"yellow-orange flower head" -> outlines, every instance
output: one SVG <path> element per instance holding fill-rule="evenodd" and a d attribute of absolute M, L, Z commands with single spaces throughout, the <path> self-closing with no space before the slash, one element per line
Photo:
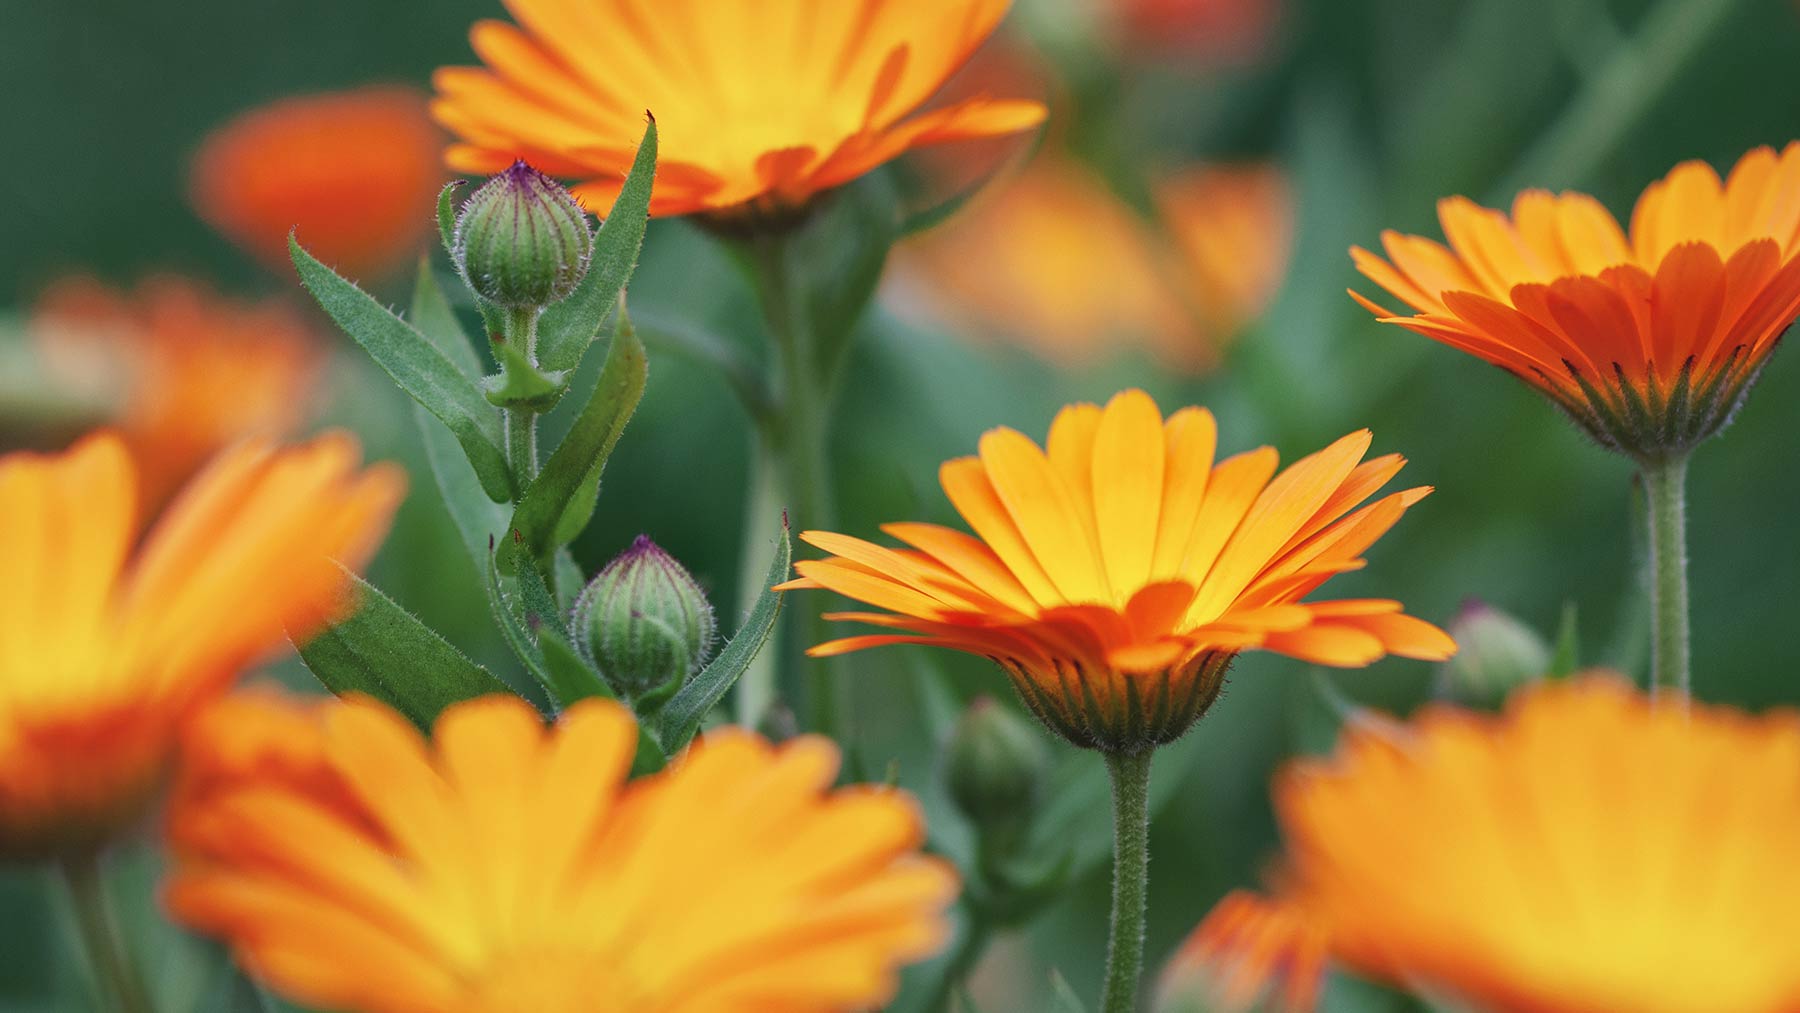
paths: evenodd
<path fill-rule="evenodd" d="M 197 477 L 138 545 L 136 479 L 122 441 L 101 433 L 58 456 L 15 454 L 0 458 L 0 553 L 7 561 L 6 581 L 0 581 L 0 858 L 31 858 L 99 844 L 133 821 L 162 778 L 179 726 L 196 706 L 224 689 L 239 672 L 294 636 L 312 632 L 338 608 L 344 577 L 337 561 L 356 566 L 373 553 L 404 485 L 398 472 L 385 466 L 358 471 L 359 450 L 347 435 L 329 435 L 290 451 L 252 442 L 227 452 Z"/>
<path fill-rule="evenodd" d="M 1000 664 L 1037 717 L 1074 744 L 1117 753 L 1135 753 L 1179 737 L 1217 697 L 1229 662 L 1244 649 L 1266 649 L 1319 664 L 1361 667 L 1389 654 L 1440 660 L 1455 652 L 1450 638 L 1390 600 L 1300 601 L 1333 575 L 1363 566 L 1361 556 L 1427 489 L 1401 491 L 1357 509 L 1404 464 L 1398 454 L 1362 461 L 1372 437 L 1356 432 L 1276 474 L 1277 453 L 1267 446 L 1214 463 L 1217 430 L 1210 412 L 1188 407 L 1165 419 L 1147 393 L 1130 389 L 1101 407 L 1075 404 L 1057 414 L 1044 451 L 1015 429 L 995 428 L 982 437 L 978 456 L 947 461 L 939 473 L 944 491 L 976 535 L 930 524 L 892 523 L 882 529 L 913 548 L 894 550 L 840 534 L 810 531 L 800 537 L 834 556 L 795 564 L 800 577 L 782 588 L 824 588 L 890 611 L 837 613 L 829 617 L 896 629 L 897 633 L 851 637 L 815 646 L 810 654 L 830 655 L 893 643 L 929 643 L 984 656 Z"/>
<path fill-rule="evenodd" d="M 917 804 L 897 790 L 866 786 L 832 789 L 839 753 L 828 740 L 808 736 L 777 747 L 736 728 L 711 732 L 665 772 L 627 784 L 637 730 L 629 711 L 608 700 L 576 704 L 551 729 L 518 697 L 492 696 L 452 706 L 437 720 L 431 744 L 391 709 L 361 696 L 312 704 L 242 693 L 211 708 L 193 727 L 169 823 L 176 864 L 166 895 L 176 918 L 225 940 L 250 972 L 299 1002 L 362 1013 L 576 1013 L 600 1008 L 638 1013 L 847 1013 L 881 1006 L 895 991 L 897 966 L 935 951 L 946 935 L 942 912 L 956 894 L 956 876 L 944 862 L 918 854 L 924 830 Z"/>
<path fill-rule="evenodd" d="M 425 98 L 410 88 L 378 86 L 333 93 L 287 98 L 249 111 L 212 132 L 197 151 L 192 167 L 190 197 L 198 213 L 225 236 L 285 276 L 291 276 L 287 238 L 292 231 L 313 254 L 351 275 L 381 276 L 415 262 L 432 228 L 431 207 L 444 175 L 438 159 L 444 137 L 432 121 Z"/>
<path fill-rule="evenodd" d="M 504 0 L 519 26 L 497 21 L 478 22 L 470 39 L 485 68 L 441 68 L 435 76 L 437 119 L 461 138 L 446 157 L 456 170 L 491 176 L 521 157 L 551 175 L 581 181 L 572 191 L 591 208 L 609 207 L 630 166 L 649 109 L 659 125 L 659 162 L 651 212 L 660 216 L 722 211 L 781 214 L 803 206 L 814 195 L 852 180 L 914 147 L 1029 130 L 1045 116 L 1040 103 L 978 97 L 921 113 L 919 109 L 997 27 L 1009 0 L 765 0 L 666 0 L 648 5 L 622 0 Z"/>
<path fill-rule="evenodd" d="M 283 301 L 248 302 L 225 298 L 199 282 L 174 275 L 147 279 L 130 293 L 117 292 L 90 278 L 68 278 L 50 287 L 40 299 L 31 325 L 35 342 L 55 380 L 79 388 L 112 411 L 105 422 L 118 430 L 130 449 L 147 513 L 155 511 L 218 451 L 245 438 L 281 439 L 293 434 L 308 419 L 315 380 L 327 349 L 299 314 Z"/>
<path fill-rule="evenodd" d="M 1800 1008 L 1800 937 L 1791 930 L 1800 899 L 1800 716 L 1789 712 L 1756 719 L 1722 707 L 1656 707 L 1617 677 L 1591 676 L 1528 687 L 1497 717 L 1434 706 L 1400 730 L 1372 724 L 1349 732 L 1333 760 L 1301 763 L 1278 779 L 1275 798 L 1290 852 L 1292 895 L 1327 936 L 1335 957 L 1359 972 L 1494 1013 L 1588 1013 L 1597 1009 L 1647 1013 L 1787 1013 Z"/>
<path fill-rule="evenodd" d="M 1517 197 L 1510 217 L 1459 197 L 1441 201 L 1438 212 L 1450 246 L 1390 231 L 1382 235 L 1389 261 L 1358 247 L 1351 252 L 1359 270 L 1416 311 L 1400 316 L 1355 293 L 1351 294 L 1378 316 L 1498 365 L 1541 390 L 1601 444 L 1650 462 L 1681 455 L 1728 424 L 1775 344 L 1800 312 L 1800 141 L 1778 154 L 1766 146 L 1744 155 L 1724 181 L 1705 162 L 1684 162 L 1639 197 L 1627 234 L 1605 208 L 1587 194 L 1528 191 Z"/>

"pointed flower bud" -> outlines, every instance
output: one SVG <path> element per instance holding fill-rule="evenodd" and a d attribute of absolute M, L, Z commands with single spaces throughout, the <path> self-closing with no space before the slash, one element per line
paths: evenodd
<path fill-rule="evenodd" d="M 1544 677 L 1552 664 L 1552 648 L 1540 635 L 1513 616 L 1480 601 L 1470 601 L 1450 623 L 1447 631 L 1462 650 L 1437 668 L 1440 694 L 1461 703 L 1480 706 L 1497 706 L 1517 687 Z"/>
<path fill-rule="evenodd" d="M 985 835 L 1013 836 L 1025 828 L 1037 806 L 1048 759 L 1042 736 L 1028 721 L 984 695 L 972 700 L 954 727 L 946 752 L 945 776 L 951 796 L 960 810 Z"/>
<path fill-rule="evenodd" d="M 463 278 L 472 290 L 495 303 L 508 307 L 540 307 L 567 297 L 587 273 L 594 239 L 583 208 L 555 181 L 520 160 L 476 190 L 459 211 L 453 235 L 454 258 Z"/>
<path fill-rule="evenodd" d="M 640 534 L 631 547 L 606 566 L 577 597 L 572 621 L 580 649 L 599 669 L 614 691 L 644 711 L 658 707 L 708 660 L 713 649 L 717 622 L 706 596 L 689 571 L 647 537 Z"/>

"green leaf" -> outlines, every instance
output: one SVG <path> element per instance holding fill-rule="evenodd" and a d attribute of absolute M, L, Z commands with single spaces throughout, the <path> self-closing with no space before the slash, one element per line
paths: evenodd
<path fill-rule="evenodd" d="M 545 615 L 555 616 L 557 611 L 534 611 L 526 600 L 537 596 L 528 594 L 521 581 L 536 577 L 536 571 L 527 560 L 524 566 L 510 566 L 503 574 L 500 552 L 490 545 L 483 561 L 491 612 L 508 646 L 535 681 L 554 695 L 559 679 L 550 669 L 538 641 L 538 630 L 532 627 L 541 623 Z M 509 557 L 509 562 L 517 562 L 515 555 Z"/>
<path fill-rule="evenodd" d="M 506 684 L 472 661 L 390 598 L 354 574 L 346 572 L 361 600 L 356 612 L 297 647 L 304 663 L 333 694 L 360 692 L 382 700 L 427 731 L 441 711 L 453 703 L 484 695 L 513 692 Z"/>
<path fill-rule="evenodd" d="M 592 515 L 604 465 L 641 397 L 647 375 L 647 358 L 622 308 L 608 356 L 593 393 L 563 441 L 559 444 L 516 506 L 510 528 L 520 538 L 519 549 L 535 559 L 548 558 L 556 547 L 574 540 Z"/>
<path fill-rule="evenodd" d="M 507 518 L 505 507 L 490 500 L 450 433 L 433 419 L 422 406 L 413 405 L 413 414 L 424 445 L 426 458 L 442 501 L 478 574 L 486 569 L 491 541 L 503 530 Z"/>
<path fill-rule="evenodd" d="M 398 385 L 446 425 L 456 437 L 488 496 L 496 502 L 510 502 L 513 490 L 506 461 L 499 413 L 487 402 L 472 380 L 416 329 L 387 310 L 378 301 L 307 253 L 290 234 L 290 255 L 307 289 L 340 327 L 358 342 Z"/>
<path fill-rule="evenodd" d="M 785 519 L 776 549 L 762 584 L 763 588 L 744 623 L 715 659 L 689 681 L 661 711 L 659 723 L 661 745 L 669 752 L 678 751 L 692 739 L 706 715 L 722 698 L 748 667 L 773 631 L 782 603 L 782 594 L 769 589 L 788 578 L 791 557 L 791 541 Z"/>
<path fill-rule="evenodd" d="M 469 337 L 458 320 L 431 267 L 429 258 L 421 256 L 410 312 L 412 324 L 467 377 L 478 378 L 483 374 L 483 368 Z"/>
<path fill-rule="evenodd" d="M 1053 1007 L 1053 1013 L 1087 1013 L 1087 1008 L 1059 970 L 1052 969 L 1051 974 L 1051 987 Z"/>
<path fill-rule="evenodd" d="M 630 171 L 614 203 L 597 232 L 588 273 L 571 296 L 546 308 L 539 321 L 538 340 L 539 362 L 548 370 L 575 370 L 589 345 L 596 340 L 603 323 L 635 269 L 647 225 L 657 157 L 658 137 L 654 118 L 649 121 Z"/>
<path fill-rule="evenodd" d="M 454 231 L 457 209 L 456 197 L 466 181 L 462 180 L 452 180 L 441 189 L 437 200 L 436 217 L 442 243 L 446 251 L 455 260 L 454 242 Z"/>
<path fill-rule="evenodd" d="M 562 632 L 542 625 L 537 631 L 537 641 L 553 685 L 545 686 L 561 709 L 590 697 L 616 698 L 614 694 L 598 672 L 573 647 Z"/>

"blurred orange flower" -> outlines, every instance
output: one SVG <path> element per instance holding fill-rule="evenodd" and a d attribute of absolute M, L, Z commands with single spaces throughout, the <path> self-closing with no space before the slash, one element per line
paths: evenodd
<path fill-rule="evenodd" d="M 1209 411 L 1188 407 L 1165 419 L 1147 393 L 1131 389 L 1105 406 L 1073 405 L 1058 413 L 1044 450 L 1011 428 L 992 429 L 981 438 L 979 456 L 951 460 L 939 472 L 944 491 L 976 535 L 930 524 L 891 523 L 882 530 L 914 548 L 898 551 L 839 534 L 809 530 L 800 537 L 834 556 L 795 563 L 800 577 L 782 587 L 828 589 L 888 611 L 828 615 L 899 631 L 840 639 L 810 649 L 818 657 L 896 643 L 933 644 L 994 659 L 1040 719 L 1075 744 L 1129 755 L 1180 736 L 1217 696 L 1228 664 L 1242 649 L 1266 649 L 1327 666 L 1363 666 L 1390 654 L 1438 660 L 1455 653 L 1451 639 L 1390 600 L 1299 601 L 1336 574 L 1365 565 L 1360 555 L 1430 489 L 1409 489 L 1355 509 L 1399 471 L 1404 459 L 1393 454 L 1362 462 L 1372 436 L 1358 431 L 1276 474 L 1277 453 L 1268 446 L 1215 463 L 1216 425 Z"/>
<path fill-rule="evenodd" d="M 1385 322 L 1396 323 L 1504 368 L 1542 391 L 1604 445 L 1646 459 L 1679 455 L 1727 425 L 1774 345 L 1800 312 L 1800 141 L 1778 154 L 1766 146 L 1744 155 L 1724 182 L 1705 162 L 1685 162 L 1645 190 L 1635 206 L 1628 236 L 1605 208 L 1587 194 L 1528 191 L 1517 196 L 1510 217 L 1457 196 L 1440 202 L 1439 213 L 1450 248 L 1421 237 L 1383 232 L 1388 261 L 1359 247 L 1350 251 L 1360 271 L 1413 309 L 1413 315 L 1399 315 L 1354 292 L 1352 296 Z"/>
<path fill-rule="evenodd" d="M 470 39 L 485 67 L 439 69 L 433 111 L 461 140 L 446 155 L 452 169 L 491 175 L 521 157 L 551 175 L 582 181 L 573 191 L 592 208 L 608 207 L 621 186 L 644 127 L 645 110 L 654 114 L 660 129 L 660 161 L 651 213 L 664 216 L 727 210 L 780 214 L 919 146 L 1020 132 L 1039 124 L 1045 112 L 1038 102 L 974 98 L 918 114 L 919 109 L 997 27 L 1009 0 L 882 0 L 857 5 L 828 0 L 773 0 L 763 3 L 669 0 L 648 6 L 621 0 L 505 0 L 520 26 L 487 20 L 474 26 Z"/>
<path fill-rule="evenodd" d="M 1162 973 L 1155 1008 L 1158 1013 L 1247 1013 L 1254 1010 L 1312 1013 L 1318 1002 L 1326 970 L 1329 944 L 1324 932 L 1302 907 L 1287 901 L 1240 890 L 1232 892 L 1219 902 L 1177 951 Z"/>
<path fill-rule="evenodd" d="M 645 1013 L 781 1010 L 785 1013 L 842 1013 L 879 1007 L 895 993 L 897 966 L 932 953 L 945 939 L 944 909 L 956 896 L 956 877 L 945 862 L 919 854 L 924 832 L 918 806 L 901 791 L 868 786 L 832 789 L 840 754 L 829 740 L 808 736 L 775 747 L 746 730 L 717 729 L 661 774 L 627 783 L 637 730 L 630 712 L 610 700 L 577 703 L 550 730 L 524 700 L 498 695 L 454 705 L 439 718 L 430 742 L 391 709 L 363 696 L 313 703 L 240 693 L 202 715 L 187 738 L 183 778 L 168 819 L 176 863 L 166 895 L 177 919 L 226 940 L 248 971 L 299 1002 L 366 1013 L 569 1013 L 600 1008 Z"/>
<path fill-rule="evenodd" d="M 921 300 L 967 329 L 1006 336 L 1065 368 L 1085 365 L 1119 345 L 1144 344 L 1170 366 L 1195 373 L 1214 366 L 1226 344 L 1267 306 L 1285 273 L 1291 241 L 1291 215 L 1284 177 L 1272 166 L 1196 167 L 1171 176 L 1157 185 L 1156 197 L 1166 236 L 1138 215 L 1087 169 L 1060 158 L 1039 158 L 1015 178 L 998 182 L 952 222 L 902 247 L 894 298 L 904 304 Z"/>
<path fill-rule="evenodd" d="M 1523 689 L 1499 717 L 1435 705 L 1404 726 L 1371 723 L 1349 730 L 1332 760 L 1300 762 L 1277 779 L 1275 801 L 1288 844 L 1290 883 L 1281 903 L 1297 905 L 1313 930 L 1327 937 L 1333 958 L 1362 974 L 1483 1010 L 1546 1013 L 1629 1010 L 1639 1013 L 1782 1013 L 1800 1008 L 1800 938 L 1789 930 L 1800 892 L 1792 857 L 1800 847 L 1800 715 L 1785 713 L 1756 718 L 1722 707 L 1657 708 L 1617 675 L 1588 675 Z"/>
<path fill-rule="evenodd" d="M 133 462 L 119 437 L 103 432 L 54 457 L 19 453 L 0 458 L 0 553 L 8 562 L 0 599 L 0 858 L 31 858 L 100 844 L 133 821 L 163 775 L 178 726 L 196 705 L 223 690 L 245 668 L 284 644 L 287 634 L 304 637 L 340 607 L 344 573 L 333 559 L 355 567 L 371 556 L 402 493 L 403 477 L 388 465 L 360 470 L 355 440 L 340 432 L 285 451 L 260 442 L 243 443 L 219 457 L 189 485 L 141 542 Z"/>
<path fill-rule="evenodd" d="M 323 350 L 302 318 L 282 302 L 244 303 L 223 298 L 200 283 L 174 277 L 147 280 L 132 294 L 118 293 L 90 279 L 70 279 L 51 287 L 40 300 L 32 326 L 37 343 L 53 374 L 76 388 L 87 389 L 115 412 L 109 423 L 119 428 L 135 459 L 146 510 L 154 511 L 217 450 L 246 437 L 278 438 L 292 434 L 306 420 L 310 393 Z"/>
<path fill-rule="evenodd" d="M 202 217 L 226 236 L 285 275 L 290 272 L 287 239 L 292 229 L 312 254 L 353 276 L 383 276 L 413 262 L 433 228 L 432 208 L 444 175 L 438 160 L 444 138 L 430 118 L 425 98 L 408 88 L 379 86 L 281 100 L 243 114 L 209 135 L 193 159 L 190 199 Z"/>

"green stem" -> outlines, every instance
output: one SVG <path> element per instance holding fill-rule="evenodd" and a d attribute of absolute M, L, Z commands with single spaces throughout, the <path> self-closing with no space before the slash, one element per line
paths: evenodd
<path fill-rule="evenodd" d="M 56 865 L 68 890 L 81 939 L 92 966 L 104 1000 L 114 1013 L 151 1013 L 154 1009 L 143 983 L 126 951 L 107 898 L 99 854 L 90 852 L 61 859 Z"/>
<path fill-rule="evenodd" d="M 1644 465 L 1642 475 L 1647 498 L 1652 577 L 1652 685 L 1654 693 L 1675 692 L 1685 695 L 1691 691 L 1687 573 L 1685 484 L 1687 460 L 1685 456 Z"/>
<path fill-rule="evenodd" d="M 800 280 L 785 237 L 777 235 L 759 235 L 754 248 L 762 304 L 773 339 L 778 402 L 764 429 L 781 481 L 781 493 L 790 505 L 790 521 L 796 531 L 831 526 L 833 513 L 828 451 L 831 378 L 825 375 Z M 807 665 L 807 727 L 839 739 L 845 723 L 839 683 L 832 664 Z M 807 647 L 831 638 L 828 627 L 815 609 L 804 610 L 789 629 Z"/>
<path fill-rule="evenodd" d="M 1142 971 L 1147 907 L 1149 782 L 1153 750 L 1146 750 L 1136 754 L 1106 754 L 1114 804 L 1115 855 L 1111 923 L 1101 1013 L 1135 1013 L 1139 979 Z"/>
<path fill-rule="evenodd" d="M 740 611 L 749 608 L 763 591 L 767 567 L 767 544 L 785 510 L 777 464 L 766 438 L 760 431 L 752 440 L 746 515 L 738 582 Z M 746 727 L 757 727 L 775 701 L 778 647 L 772 646 L 758 652 L 740 678 L 736 688 L 735 707 L 736 723 Z"/>
<path fill-rule="evenodd" d="M 945 964 L 937 984 L 923 1009 L 929 1013 L 942 1013 L 951 1009 L 951 1002 L 960 985 L 964 984 L 979 962 L 992 937 L 992 925 L 974 905 L 966 905 L 967 913 L 964 928 L 956 947 Z"/>
<path fill-rule="evenodd" d="M 502 410 L 507 461 L 515 482 L 516 492 L 520 498 L 538 473 L 538 417 L 536 413 L 519 408 L 506 408 Z M 523 349 L 526 360 L 536 366 L 536 329 L 539 310 L 535 306 L 508 309 L 506 316 L 506 338 Z"/>

